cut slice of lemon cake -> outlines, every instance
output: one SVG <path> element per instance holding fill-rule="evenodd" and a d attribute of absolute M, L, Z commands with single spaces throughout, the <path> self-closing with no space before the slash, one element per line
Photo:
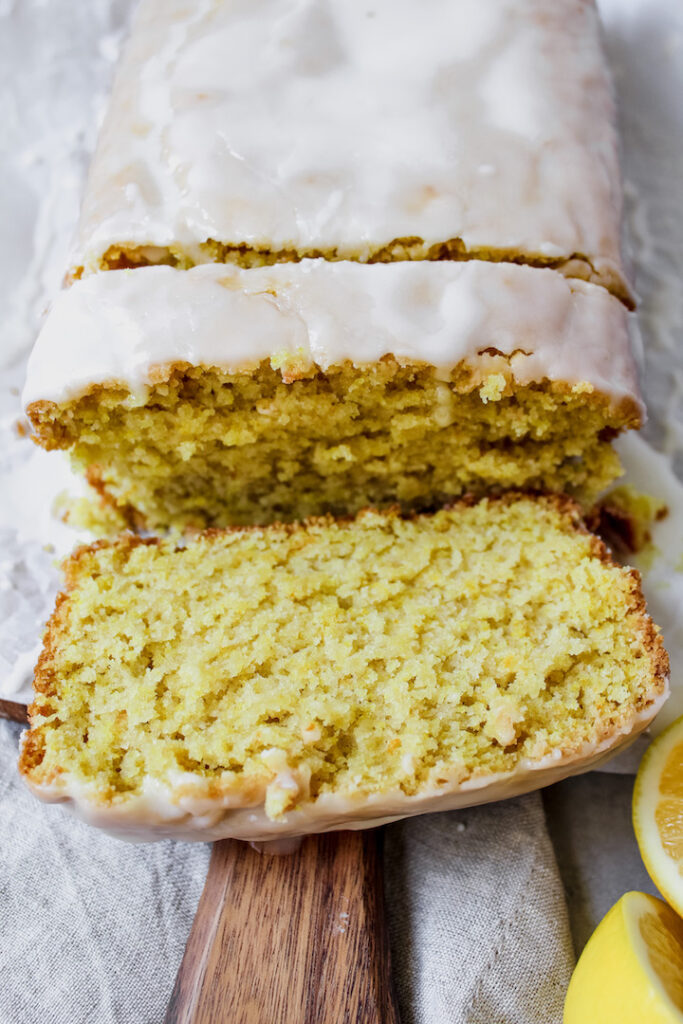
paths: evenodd
<path fill-rule="evenodd" d="M 658 631 L 646 613 L 637 573 L 614 565 L 600 541 L 583 529 L 574 505 L 562 499 L 507 496 L 411 518 L 365 511 L 355 520 L 320 519 L 292 526 L 207 531 L 182 546 L 130 537 L 79 549 L 66 563 L 66 587 L 49 624 L 35 679 L 36 697 L 19 769 L 36 795 L 48 801 L 66 801 L 89 821 L 137 838 L 177 837 L 204 840 L 228 837 L 257 840 L 342 828 L 357 828 L 411 814 L 484 802 L 528 791 L 590 766 L 634 737 L 654 715 L 666 697 L 668 664 Z"/>
<path fill-rule="evenodd" d="M 183 267 L 212 260 L 249 266 L 314 256 L 369 261 L 484 258 L 551 266 L 570 276 L 597 281 L 630 302 L 620 251 L 621 190 L 613 103 L 593 0 L 372 0 L 350 0 L 326 5 L 313 0 L 142 0 L 114 87 L 87 187 L 73 272 L 168 262 Z"/>
<path fill-rule="evenodd" d="M 151 527 L 221 525 L 289 520 L 322 513 L 349 514 L 365 506 L 398 503 L 405 509 L 430 508 L 465 493 L 479 494 L 517 488 L 567 491 L 588 500 L 621 472 L 610 441 L 621 430 L 639 425 L 642 413 L 624 306 L 602 288 L 545 270 L 511 264 L 410 262 L 373 265 L 309 260 L 251 270 L 209 264 L 185 271 L 159 266 L 93 275 L 73 284 L 56 301 L 30 360 L 24 402 L 42 446 L 69 449 L 78 468 L 133 524 Z"/>

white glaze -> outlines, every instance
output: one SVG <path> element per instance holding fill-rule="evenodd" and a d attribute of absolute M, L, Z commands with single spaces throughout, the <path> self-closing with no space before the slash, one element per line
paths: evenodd
<path fill-rule="evenodd" d="M 619 234 L 621 197 L 612 95 L 600 43 L 598 18 L 591 0 L 405 0 L 195 0 L 142 0 L 116 83 L 90 175 L 75 262 L 92 269 L 110 245 L 177 247 L 199 263 L 209 258 L 198 246 L 207 239 L 271 249 L 322 250 L 360 258 L 397 238 L 418 237 L 428 245 L 459 237 L 469 250 L 493 249 L 563 260 L 580 253 L 591 263 L 597 278 L 624 293 Z"/>
<path fill-rule="evenodd" d="M 595 767 L 631 742 L 652 720 L 668 696 L 668 681 L 662 693 L 653 697 L 649 705 L 617 731 L 598 744 L 586 744 L 573 754 L 564 754 L 559 750 L 537 761 L 526 759 L 512 772 L 489 774 L 461 781 L 456 777 L 444 786 L 429 785 L 414 796 L 395 791 L 364 796 L 360 794 L 324 794 L 276 820 L 267 818 L 263 801 L 248 807 L 235 794 L 219 799 L 209 798 L 202 791 L 202 781 L 185 772 L 164 783 L 147 777 L 142 794 L 113 805 L 102 804 L 94 787 L 63 773 L 54 784 L 42 786 L 26 780 L 37 797 L 48 802 L 61 802 L 89 824 L 102 828 L 122 838 L 140 842 L 168 838 L 196 841 L 210 841 L 231 838 L 260 842 L 328 831 L 373 827 L 412 815 L 457 809 L 517 796 Z M 194 784 L 195 794 L 188 794 Z"/>
<path fill-rule="evenodd" d="M 80 396 L 95 384 L 121 381 L 143 402 L 150 375 L 175 362 L 217 367 L 234 372 L 251 369 L 267 358 L 280 366 L 288 355 L 325 369 L 348 360 L 356 365 L 373 364 L 389 353 L 401 361 L 434 365 L 445 377 L 461 359 L 493 370 L 491 358 L 479 354 L 492 347 L 509 356 L 515 379 L 522 384 L 547 379 L 587 384 L 617 401 L 628 398 L 641 405 L 627 327 L 631 318 L 620 302 L 598 286 L 566 279 L 554 271 L 487 262 L 400 262 L 374 265 L 308 259 L 299 263 L 247 270 L 211 263 L 184 272 L 163 266 L 102 273 L 78 281 L 58 297 L 32 352 L 23 399 L 26 406 L 38 400 L 61 402 Z"/>

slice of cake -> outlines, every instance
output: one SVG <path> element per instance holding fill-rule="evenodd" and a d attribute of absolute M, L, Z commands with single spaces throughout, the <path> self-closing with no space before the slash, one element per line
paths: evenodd
<path fill-rule="evenodd" d="M 76 283 L 58 298 L 31 357 L 24 399 L 38 439 L 44 447 L 69 449 L 78 468 L 134 524 L 152 528 L 261 523 L 324 513 L 349 514 L 365 506 L 399 503 L 403 509 L 430 508 L 465 493 L 481 494 L 515 488 L 568 491 L 587 501 L 621 472 L 610 441 L 620 430 L 639 425 L 642 414 L 628 332 L 629 315 L 621 303 L 600 287 L 562 277 L 554 271 L 500 263 L 408 262 L 370 265 L 308 260 L 249 270 L 212 264 L 183 271 L 160 266 L 92 275 Z"/>
<path fill-rule="evenodd" d="M 658 631 L 646 613 L 637 573 L 614 565 L 600 541 L 583 529 L 575 508 L 567 500 L 509 495 L 410 519 L 366 510 L 354 521 L 313 520 L 305 524 L 205 532 L 183 546 L 131 537 L 81 548 L 66 563 L 66 586 L 47 629 L 35 680 L 36 697 L 19 767 L 36 796 L 49 801 L 67 801 L 89 821 L 140 839 L 169 836 L 205 840 L 229 836 L 253 840 L 369 825 L 401 816 L 479 803 L 518 794 L 587 768 L 634 737 L 657 712 L 667 693 L 668 664 Z"/>
<path fill-rule="evenodd" d="M 619 249 L 621 196 L 613 102 L 600 42 L 598 17 L 592 0 L 351 0 L 323 5 L 317 0 L 142 0 L 118 74 L 90 176 L 72 273 L 153 263 L 187 266 L 212 260 L 252 266 L 313 256 L 368 261 L 481 258 L 555 267 L 569 276 L 597 281 L 630 302 Z"/>

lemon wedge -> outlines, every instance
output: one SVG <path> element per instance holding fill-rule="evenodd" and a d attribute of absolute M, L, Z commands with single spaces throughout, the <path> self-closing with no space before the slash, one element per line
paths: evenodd
<path fill-rule="evenodd" d="M 683 716 L 665 730 L 649 747 L 641 763 L 636 780 L 633 799 L 633 823 L 642 858 L 653 882 L 672 907 L 683 917 Z"/>
<path fill-rule="evenodd" d="M 638 892 L 629 892 L 616 903 L 599 924 L 581 955 L 569 985 L 564 1010 L 564 1024 L 680 1024 L 683 1020 L 683 922 L 669 906 L 657 898 Z"/>

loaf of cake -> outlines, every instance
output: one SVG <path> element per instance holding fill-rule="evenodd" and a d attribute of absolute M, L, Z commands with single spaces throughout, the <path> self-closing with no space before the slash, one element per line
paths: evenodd
<path fill-rule="evenodd" d="M 19 768 L 37 797 L 67 802 L 87 820 L 132 838 L 241 839 L 259 840 L 343 828 L 358 828 L 425 811 L 453 808 L 519 794 L 587 768 L 634 737 L 650 720 L 666 697 L 668 664 L 658 632 L 645 612 L 637 572 L 615 566 L 600 541 L 585 530 L 569 500 L 520 496 L 466 503 L 414 518 L 366 510 L 354 520 L 319 519 L 296 525 L 206 531 L 182 545 L 130 536 L 81 548 L 66 563 L 66 585 L 46 632 Z"/>
<path fill-rule="evenodd" d="M 482 495 L 515 488 L 568 493 L 587 504 L 621 472 L 611 441 L 620 432 L 643 422 L 625 310 L 632 301 L 619 250 L 621 195 L 612 99 L 593 0 L 377 0 L 321 5 L 313 0 L 142 0 L 120 67 L 90 175 L 68 290 L 56 301 L 31 359 L 24 400 L 40 445 L 67 450 L 113 514 L 136 530 L 262 524 L 324 514 L 351 515 L 367 505 L 426 511 L 465 494 Z"/>
<path fill-rule="evenodd" d="M 367 505 L 427 509 L 466 493 L 478 495 L 514 488 L 566 491 L 587 502 L 621 472 L 610 441 L 621 430 L 639 425 L 642 415 L 625 306 L 600 286 L 563 277 L 555 271 L 504 263 L 424 261 L 368 265 L 317 259 L 250 269 L 211 264 L 185 270 L 154 267 L 98 273 L 76 282 L 56 301 L 30 360 L 24 400 L 40 444 L 69 450 L 77 467 L 132 526 L 152 528 L 217 526 L 288 521 L 322 513 L 350 514 Z"/>
<path fill-rule="evenodd" d="M 349 0 L 329 5 L 310 0 L 142 0 L 118 74 L 87 188 L 69 285 L 53 305 L 30 360 L 24 403 L 41 446 L 65 450 L 115 514 L 136 530 L 184 529 L 184 539 L 125 536 L 79 549 L 65 564 L 66 583 L 46 632 L 19 769 L 39 798 L 70 803 L 87 820 L 129 837 L 262 840 L 378 824 L 402 816 L 500 799 L 584 770 L 627 743 L 650 721 L 666 697 L 668 664 L 658 631 L 646 614 L 637 573 L 616 566 L 563 491 L 586 505 L 620 473 L 611 439 L 643 420 L 630 339 L 631 297 L 619 247 L 621 198 L 612 102 L 592 0 Z"/>
<path fill-rule="evenodd" d="M 325 4 L 311 0 L 142 0 L 116 81 L 89 178 L 72 274 L 159 262 L 184 267 L 213 260 L 250 266 L 315 257 L 368 261 L 464 259 L 506 260 L 556 268 L 565 275 L 596 281 L 630 302 L 620 251 L 621 194 L 613 104 L 593 0 L 359 0 Z"/>

